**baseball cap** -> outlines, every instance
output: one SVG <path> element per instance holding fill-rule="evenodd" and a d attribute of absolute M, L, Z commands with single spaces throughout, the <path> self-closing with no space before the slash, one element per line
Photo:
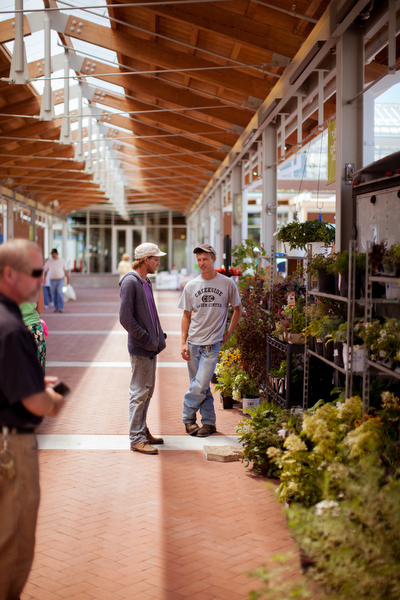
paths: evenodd
<path fill-rule="evenodd" d="M 202 251 L 204 252 L 213 253 L 216 257 L 217 255 L 216 250 L 209 244 L 203 244 L 201 245 L 196 247 L 193 251 L 194 255 L 195 254 Z"/>
<path fill-rule="evenodd" d="M 164 251 L 163 253 L 156 244 L 147 242 L 140 245 L 135 249 L 135 259 L 138 260 L 143 259 L 147 257 L 154 256 L 159 257 L 167 255 Z"/>

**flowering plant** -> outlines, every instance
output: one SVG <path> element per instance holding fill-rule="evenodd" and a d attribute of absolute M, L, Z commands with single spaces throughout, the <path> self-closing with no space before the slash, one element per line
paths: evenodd
<path fill-rule="evenodd" d="M 233 396 L 233 390 L 234 382 L 237 376 L 241 371 L 241 365 L 240 358 L 241 360 L 240 350 L 237 349 L 230 348 L 224 351 L 220 351 L 220 354 L 215 373 L 216 373 L 217 383 L 214 390 L 220 390 L 225 396 Z"/>
<path fill-rule="evenodd" d="M 273 336 L 283 341 L 287 341 L 289 337 L 289 333 L 302 333 L 304 329 L 305 325 L 304 302 L 304 298 L 299 297 L 296 303 L 293 307 L 288 305 L 284 307 L 284 308 L 278 316 L 276 322 L 275 329 L 272 333 Z"/>
<path fill-rule="evenodd" d="M 260 396 L 260 383 L 259 379 L 254 377 L 245 371 L 241 370 L 236 376 L 233 382 L 233 389 L 232 396 L 235 401 L 240 401 L 244 397 L 251 398 L 255 398 Z"/>
<path fill-rule="evenodd" d="M 281 471 L 280 475 L 281 483 L 278 489 L 278 496 L 281 501 L 292 500 L 299 502 L 306 506 L 311 506 L 322 499 L 323 492 L 327 485 L 335 488 L 337 482 L 341 481 L 347 470 L 343 460 L 338 456 L 338 449 L 343 443 L 345 436 L 355 428 L 355 421 L 361 419 L 362 403 L 360 397 L 356 396 L 335 405 L 329 403 L 325 404 L 317 403 L 315 408 L 303 414 L 303 427 L 300 435 L 292 434 L 284 442 L 285 451 L 274 448 L 268 449 L 267 454 L 271 461 L 277 465 Z"/>
<path fill-rule="evenodd" d="M 366 346 L 371 349 L 371 360 L 385 360 L 389 358 L 394 358 L 400 347 L 400 321 L 396 319 L 391 319 L 387 318 L 384 324 L 377 320 L 370 323 L 364 321 L 355 325 L 354 331 L 364 342 Z"/>

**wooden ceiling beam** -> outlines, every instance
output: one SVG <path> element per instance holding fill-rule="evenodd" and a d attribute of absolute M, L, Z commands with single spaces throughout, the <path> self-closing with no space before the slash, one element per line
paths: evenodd
<path fill-rule="evenodd" d="M 95 72 L 91 75 L 98 79 L 116 85 L 123 87 L 127 93 L 136 95 L 139 93 L 160 100 L 170 103 L 182 108 L 195 110 L 206 117 L 213 117 L 222 121 L 242 127 L 245 127 L 255 113 L 245 108 L 230 107 L 219 100 L 215 98 L 209 98 L 177 86 L 161 81 L 157 79 L 134 74 L 122 74 L 120 69 L 103 64 L 96 61 Z M 88 59 L 83 62 L 81 73 L 85 73 L 85 69 Z M 96 75 L 97 71 L 99 73 L 116 73 L 116 75 Z M 214 108 L 206 108 L 211 105 Z"/>
<path fill-rule="evenodd" d="M 259 50 L 263 50 L 272 53 L 277 52 L 292 59 L 305 39 L 304 35 L 291 33 L 291 28 L 295 26 L 297 19 L 286 15 L 285 19 L 288 23 L 288 27 L 284 29 L 280 26 L 282 17 L 274 19 L 271 12 L 268 24 L 258 21 L 254 18 L 247 17 L 235 12 L 210 3 L 197 5 L 189 4 L 178 4 L 166 5 L 155 2 L 150 6 L 146 6 L 148 10 L 178 22 L 183 22 L 194 26 L 205 31 L 210 31 L 229 40 L 233 40 Z M 123 2 L 116 0 L 121 4 L 120 14 L 123 7 Z M 125 19 L 129 16 L 125 11 Z"/>
<path fill-rule="evenodd" d="M 208 123 L 203 123 L 183 115 L 171 112 L 151 112 L 147 115 L 149 108 L 146 104 L 138 101 L 124 98 L 115 94 L 107 93 L 102 102 L 116 109 L 126 112 L 133 113 L 137 118 L 141 120 L 159 123 L 166 125 L 179 133 L 183 131 L 193 135 L 198 135 L 207 140 L 208 144 L 219 148 L 223 146 L 232 147 L 239 137 L 236 133 L 228 133 L 213 125 Z"/>
<path fill-rule="evenodd" d="M 181 134 L 159 127 L 158 124 L 151 124 L 143 123 L 135 119 L 131 119 L 118 115 L 104 115 L 100 120 L 108 125 L 114 125 L 126 129 L 130 128 L 133 134 L 131 141 L 123 139 L 120 143 L 133 144 L 137 147 L 141 147 L 141 143 L 156 143 L 162 147 L 162 153 L 175 151 L 172 149 L 177 149 L 187 153 L 194 152 L 199 154 L 204 153 L 204 156 L 198 157 L 206 162 L 211 162 L 215 160 L 221 161 L 225 157 L 226 153 L 215 149 L 199 141 L 185 137 Z M 109 137 L 116 139 L 127 138 L 127 133 L 116 130 L 115 135 L 110 131 Z M 153 139 L 142 139 L 141 136 L 155 138 Z M 191 159 L 190 154 L 187 154 L 187 159 L 189 163 Z M 155 147 L 153 153 L 157 153 L 157 148 Z M 169 137 L 162 137 L 166 134 Z M 206 154 L 211 151 L 210 155 Z"/>
<path fill-rule="evenodd" d="M 193 78 L 220 86 L 264 100 L 271 89 L 271 84 L 260 78 L 245 74 L 235 69 L 222 69 L 214 70 L 218 63 L 205 60 L 196 56 L 192 56 L 158 43 L 141 39 L 120 30 L 115 31 L 109 28 L 81 19 L 82 26 L 79 34 L 72 21 L 77 18 L 70 16 L 62 34 L 105 48 L 112 49 L 116 52 L 126 56 L 168 69 L 187 71 Z M 188 70 L 196 68 L 200 70 Z"/>

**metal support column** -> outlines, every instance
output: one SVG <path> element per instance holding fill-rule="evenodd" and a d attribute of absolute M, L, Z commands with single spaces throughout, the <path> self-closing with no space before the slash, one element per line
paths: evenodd
<path fill-rule="evenodd" d="M 364 40 L 362 28 L 354 24 L 342 36 L 338 41 L 336 58 L 337 66 L 337 83 L 336 100 L 337 120 L 336 127 L 337 133 L 336 138 L 337 144 L 336 167 L 336 250 L 342 251 L 346 249 L 352 236 L 353 218 L 351 188 L 353 173 L 362 167 L 363 133 L 363 96 L 361 95 L 355 100 L 356 95 L 363 91 L 364 83 Z"/>
<path fill-rule="evenodd" d="M 270 124 L 263 130 L 262 139 L 263 163 L 263 171 L 262 176 L 263 186 L 261 220 L 261 242 L 266 249 L 273 248 L 273 253 L 275 253 L 276 245 L 276 241 L 274 235 L 277 225 L 277 126 Z"/>
<path fill-rule="evenodd" d="M 67 222 L 63 220 L 62 227 L 62 256 L 65 260 L 67 264 L 68 257 L 67 254 L 67 243 L 68 235 L 67 226 Z"/>
<path fill-rule="evenodd" d="M 232 242 L 232 248 L 242 243 L 242 228 L 241 224 L 242 202 L 241 166 L 235 166 L 232 171 L 231 178 L 232 176 L 232 232 L 231 236 Z"/>
<path fill-rule="evenodd" d="M 7 206 L 7 211 L 6 228 L 5 235 L 4 239 L 5 241 L 14 237 L 14 204 L 13 200 L 9 199 L 6 200 Z"/>
<path fill-rule="evenodd" d="M 217 187 L 214 193 L 215 209 L 216 210 L 215 217 L 215 249 L 217 253 L 218 261 L 217 259 L 218 264 L 222 260 L 223 248 L 223 218 L 222 205 L 221 190 L 221 186 L 217 186 Z"/>

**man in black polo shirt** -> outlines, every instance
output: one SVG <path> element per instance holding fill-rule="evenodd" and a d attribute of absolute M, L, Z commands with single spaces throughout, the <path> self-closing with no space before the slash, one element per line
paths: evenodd
<path fill-rule="evenodd" d="M 29 240 L 13 239 L 0 245 L 0 433 L 1 437 L 0 446 L 0 599 L 5 600 L 18 600 L 28 577 L 33 560 L 36 524 L 39 501 L 39 481 L 37 447 L 34 430 L 45 415 L 56 416 L 64 403 L 62 396 L 54 391 L 52 386 L 58 378 L 44 376 L 38 360 L 35 343 L 23 322 L 19 307 L 23 301 L 36 302 L 42 281 L 43 269 L 43 260 L 40 248 Z"/>

